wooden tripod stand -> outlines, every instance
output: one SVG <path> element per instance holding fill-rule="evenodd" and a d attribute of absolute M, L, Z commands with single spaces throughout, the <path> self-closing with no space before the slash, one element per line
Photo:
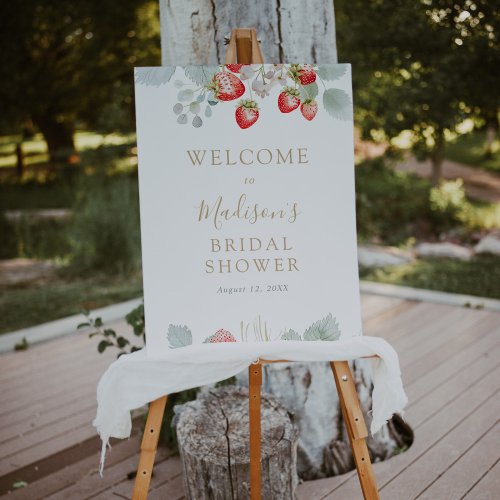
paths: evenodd
<path fill-rule="evenodd" d="M 360 405 L 351 371 L 347 361 L 330 362 L 341 406 L 361 487 L 365 500 L 379 500 L 376 482 L 365 439 L 368 433 Z M 251 500 L 261 500 L 261 401 L 262 365 L 267 363 L 286 362 L 260 360 L 249 367 L 249 410 L 250 468 L 250 492 Z M 164 396 L 151 403 L 143 436 L 137 474 L 134 487 L 133 500 L 146 500 L 148 494 L 163 416 L 168 396 Z M 261 50 L 254 29 L 234 29 L 226 53 L 226 64 L 247 64 L 264 62 Z"/>

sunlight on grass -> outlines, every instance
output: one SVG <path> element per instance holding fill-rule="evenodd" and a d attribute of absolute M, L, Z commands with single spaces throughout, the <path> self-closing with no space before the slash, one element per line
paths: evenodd
<path fill-rule="evenodd" d="M 97 149 L 104 146 L 117 146 L 135 143 L 135 137 L 134 133 L 124 135 L 116 133 L 104 135 L 93 132 L 85 131 L 77 131 L 75 134 L 75 145 L 78 152 L 83 152 Z M 38 133 L 32 139 L 24 140 L 22 144 L 22 148 L 25 158 L 25 163 L 27 166 L 48 162 L 48 156 L 47 149 L 42 135 Z M 0 168 L 8 167 L 15 167 L 16 163 L 16 145 L 21 139 L 20 135 L 0 136 Z"/>
<path fill-rule="evenodd" d="M 443 291 L 453 293 L 458 293 L 500 299 L 500 257 L 484 255 L 476 257 L 469 262 L 449 259 L 421 259 L 399 266 L 371 270 L 367 269 L 360 269 L 360 278 L 371 281 Z"/>
<path fill-rule="evenodd" d="M 454 140 L 447 143 L 445 154 L 448 159 L 469 165 L 475 166 L 495 172 L 500 174 L 500 139 L 497 138 L 492 144 L 492 155 L 487 155 L 485 151 L 485 145 L 486 135 L 485 131 L 478 131 L 459 136 Z"/>

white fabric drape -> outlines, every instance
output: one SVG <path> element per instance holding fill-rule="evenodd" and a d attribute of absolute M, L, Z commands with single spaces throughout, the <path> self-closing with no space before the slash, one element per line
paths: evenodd
<path fill-rule="evenodd" d="M 152 353 L 146 354 L 146 349 L 122 356 L 109 367 L 102 377 L 97 388 L 98 412 L 93 423 L 102 440 L 101 473 L 104 463 L 106 447 L 110 438 L 128 438 L 131 431 L 131 411 L 167 394 L 216 382 L 236 375 L 258 359 L 310 362 L 348 360 L 377 355 L 371 359 L 373 381 L 371 434 L 375 433 L 396 413 L 402 414 L 407 401 L 402 383 L 398 356 L 394 349 L 382 338 L 360 336 L 334 342 L 322 341 L 292 341 L 245 343 L 200 344 L 176 349 L 167 357 L 155 358 Z"/>

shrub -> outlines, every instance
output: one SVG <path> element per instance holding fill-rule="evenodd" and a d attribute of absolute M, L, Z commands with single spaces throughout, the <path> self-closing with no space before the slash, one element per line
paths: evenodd
<path fill-rule="evenodd" d="M 447 226 L 451 226 L 457 223 L 463 222 L 467 219 L 467 215 L 470 210 L 470 206 L 465 193 L 464 184 L 462 179 L 457 179 L 452 181 L 443 181 L 436 187 L 431 188 L 429 195 L 430 208 L 434 218 L 439 225 Z"/>
<path fill-rule="evenodd" d="M 356 167 L 356 201 L 358 233 L 361 239 L 370 238 L 378 238 L 389 244 L 399 244 L 417 233 L 428 231 L 429 204 L 428 199 L 430 186 L 428 182 L 411 173 L 397 172 L 391 167 L 386 165 L 383 158 L 363 162 Z"/>
<path fill-rule="evenodd" d="M 137 270 L 140 264 L 140 235 L 137 181 L 135 177 L 122 175 L 109 177 L 102 175 L 95 175 L 81 180 L 81 185 L 74 208 L 74 213 L 71 230 L 72 260 L 72 265 L 80 270 L 97 270 L 112 274 L 120 273 L 127 274 Z"/>

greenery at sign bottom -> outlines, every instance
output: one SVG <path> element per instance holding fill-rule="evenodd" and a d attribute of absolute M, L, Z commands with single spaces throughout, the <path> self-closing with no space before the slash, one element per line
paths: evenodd
<path fill-rule="evenodd" d="M 144 346 L 146 335 L 145 328 L 144 307 L 142 304 L 126 315 L 125 319 L 127 323 L 131 328 L 135 336 L 138 340 L 138 344 L 132 342 L 125 337 L 117 334 L 115 330 L 106 327 L 103 323 L 101 317 L 94 318 L 90 314 L 86 313 L 86 320 L 79 325 L 78 328 L 92 328 L 93 332 L 89 334 L 89 338 L 96 337 L 100 338 L 97 348 L 98 352 L 102 353 L 109 348 L 113 348 L 117 350 L 117 357 L 135 352 Z M 160 436 L 160 441 L 173 451 L 178 451 L 177 439 L 174 426 L 175 424 L 175 418 L 174 407 L 196 399 L 200 388 L 193 388 L 177 393 L 169 394 L 165 411 L 163 418 Z M 215 386 L 231 385 L 235 383 L 235 376 L 219 382 Z"/>

